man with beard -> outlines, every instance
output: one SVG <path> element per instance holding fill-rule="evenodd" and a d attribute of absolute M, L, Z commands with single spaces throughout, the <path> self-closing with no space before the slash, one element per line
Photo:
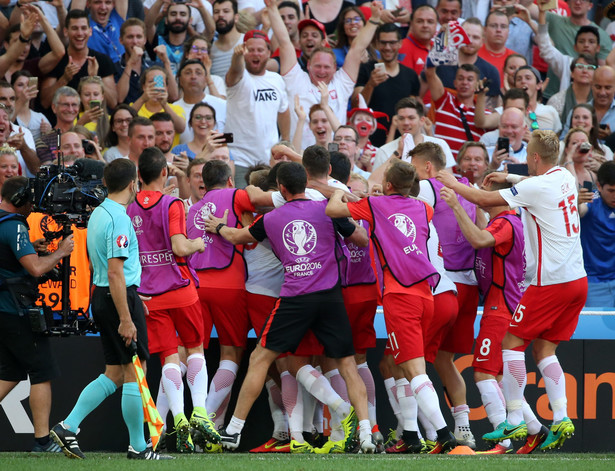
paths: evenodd
<path fill-rule="evenodd" d="M 290 121 L 286 89 L 283 79 L 277 74 L 266 70 L 267 62 L 271 54 L 270 43 L 267 34 L 259 30 L 252 30 L 245 34 L 243 44 L 235 48 L 229 70 L 226 77 L 228 114 L 224 132 L 234 133 L 234 142 L 228 144 L 235 160 L 236 175 L 235 180 L 239 187 L 245 186 L 245 175 L 249 167 L 261 163 L 267 163 L 271 147 L 280 140 L 278 126 L 283 140 L 289 140 Z M 260 139 L 253 139 L 256 135 Z"/>
<path fill-rule="evenodd" d="M 236 0 L 215 0 L 213 3 L 213 17 L 218 35 L 217 40 L 214 41 L 210 50 L 210 55 L 212 63 L 210 74 L 221 76 L 225 76 L 230 67 L 234 49 L 243 43 L 243 35 L 236 29 L 236 22 L 239 18 L 238 13 L 238 6 Z"/>
<path fill-rule="evenodd" d="M 153 49 L 160 45 L 164 45 L 166 49 L 166 54 L 171 64 L 173 75 L 175 75 L 183 56 L 184 44 L 188 38 L 188 34 L 187 30 L 190 22 L 190 7 L 184 3 L 171 3 L 167 9 L 165 18 L 166 36 L 161 36 L 156 33 L 156 15 L 152 14 L 153 8 L 148 14 L 145 21 L 147 38 L 149 44 Z"/>
<path fill-rule="evenodd" d="M 167 112 L 160 112 L 152 115 L 150 119 L 153 124 L 155 131 L 154 145 L 163 153 L 167 161 L 169 169 L 168 176 L 167 185 L 175 184 L 179 190 L 179 197 L 184 198 L 189 197 L 190 191 L 186 176 L 186 172 L 189 161 L 187 157 L 175 155 L 171 153 L 175 134 L 172 118 Z"/>
<path fill-rule="evenodd" d="M 114 64 L 120 61 L 121 57 L 124 52 L 124 48 L 120 41 L 120 29 L 126 18 L 122 17 L 115 8 L 116 0 L 88 0 L 86 5 L 89 10 L 89 17 L 92 28 L 92 35 L 88 42 L 88 46 L 94 50 L 108 56 Z"/>

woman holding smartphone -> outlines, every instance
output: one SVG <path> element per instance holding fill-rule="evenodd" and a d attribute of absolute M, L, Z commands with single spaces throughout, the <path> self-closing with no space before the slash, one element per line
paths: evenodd
<path fill-rule="evenodd" d="M 589 141 L 589 137 L 585 130 L 581 128 L 572 128 L 565 137 L 564 142 L 564 151 L 560 159 L 560 165 L 570 171 L 575 177 L 579 189 L 584 187 L 591 191 L 596 191 L 596 174 L 588 168 L 591 164 L 593 147 Z"/>
<path fill-rule="evenodd" d="M 106 104 L 104 100 L 104 92 L 102 79 L 97 76 L 86 76 L 81 79 L 78 86 L 78 92 L 80 96 L 80 112 L 78 116 L 77 124 L 85 126 L 89 130 L 95 133 L 102 140 L 107 134 L 109 130 L 109 117 L 106 110 Z"/>
<path fill-rule="evenodd" d="M 30 108 L 30 104 L 38 93 L 38 78 L 33 76 L 28 70 L 21 70 L 12 74 L 11 83 L 16 95 L 14 116 L 19 126 L 27 128 L 31 131 L 34 140 L 38 139 L 42 133 L 45 133 L 51 130 L 51 125 L 45 116 L 41 113 L 34 111 Z"/>
<path fill-rule="evenodd" d="M 207 144 L 207 140 L 210 133 L 216 126 L 216 114 L 214 108 L 205 102 L 200 102 L 193 107 L 190 114 L 188 124 L 193 129 L 193 140 L 187 143 L 174 146 L 171 152 L 176 155 L 180 155 L 183 151 L 191 161 L 196 155 L 200 153 Z"/>

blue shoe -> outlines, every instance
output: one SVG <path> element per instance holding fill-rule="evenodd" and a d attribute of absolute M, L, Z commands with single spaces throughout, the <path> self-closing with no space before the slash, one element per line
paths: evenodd
<path fill-rule="evenodd" d="M 510 425 L 507 421 L 505 421 L 498 425 L 495 431 L 483 435 L 483 440 L 489 441 L 498 442 L 502 441 L 506 439 L 518 440 L 525 439 L 527 435 L 527 426 L 523 420 L 519 425 L 515 426 Z"/>
<path fill-rule="evenodd" d="M 36 441 L 31 452 L 35 453 L 62 453 L 62 448 L 51 439 L 50 438 L 46 445 L 41 445 Z"/>
<path fill-rule="evenodd" d="M 560 448 L 566 439 L 571 438 L 575 431 L 575 428 L 571 420 L 567 416 L 558 423 L 551 426 L 547 437 L 540 447 L 542 451 L 558 448 Z"/>

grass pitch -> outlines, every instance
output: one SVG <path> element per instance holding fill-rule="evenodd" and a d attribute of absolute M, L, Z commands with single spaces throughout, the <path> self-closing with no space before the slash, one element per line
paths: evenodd
<path fill-rule="evenodd" d="M 355 471 L 374 470 L 388 471 L 409 469 L 419 466 L 421 471 L 463 470 L 480 471 L 515 470 L 526 470 L 530 468 L 538 468 L 542 471 L 550 470 L 565 471 L 594 470 L 598 471 L 615 469 L 615 454 L 571 454 L 557 453 L 522 456 L 510 455 L 488 456 L 370 455 L 337 455 L 323 456 L 239 453 L 214 455 L 177 455 L 175 460 L 160 462 L 128 461 L 123 453 L 88 453 L 85 461 L 70 460 L 62 454 L 55 455 L 27 453 L 0 453 L 0 469 L 48 471 L 80 470 L 89 471 L 98 470 L 121 471 L 144 470 L 196 470 L 211 469 L 223 471 L 314 471 L 347 470 Z"/>

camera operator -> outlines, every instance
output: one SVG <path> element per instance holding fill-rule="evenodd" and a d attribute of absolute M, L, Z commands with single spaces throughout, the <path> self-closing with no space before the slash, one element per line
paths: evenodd
<path fill-rule="evenodd" d="M 36 251 L 45 247 L 45 242 L 40 240 L 32 244 L 29 239 L 26 218 L 31 210 L 31 204 L 24 189 L 28 186 L 28 179 L 18 176 L 7 179 L 2 187 L 0 209 L 0 259 L 4 260 L 0 268 L 0 402 L 21 381 L 29 377 L 31 385 L 30 394 L 30 404 L 33 418 L 35 443 L 33 451 L 44 452 L 57 452 L 58 448 L 49 439 L 49 416 L 51 405 L 51 380 L 58 375 L 58 369 L 50 349 L 49 339 L 40 333 L 40 311 L 33 309 L 37 293 L 36 278 L 48 272 L 64 257 L 72 252 L 74 243 L 71 235 L 62 241 L 54 253 L 46 257 L 38 257 Z"/>
<path fill-rule="evenodd" d="M 74 236 L 74 250 L 70 258 L 70 306 L 73 311 L 80 310 L 84 313 L 88 311 L 90 300 L 91 275 L 87 253 L 87 229 L 71 223 L 71 229 Z M 59 232 L 62 228 L 52 216 L 42 213 L 34 212 L 29 215 L 27 220 L 30 228 L 30 240 L 33 241 L 45 237 L 45 232 Z M 77 159 L 86 157 L 81 138 L 74 132 L 66 132 L 61 135 L 60 148 L 64 158 L 64 165 L 69 166 L 73 165 Z M 39 285 L 39 296 L 38 305 L 45 305 L 56 311 L 60 310 L 62 306 L 62 285 L 56 279 L 50 279 Z M 58 248 L 60 234 L 50 240 L 47 246 L 47 252 L 54 252 Z"/>

